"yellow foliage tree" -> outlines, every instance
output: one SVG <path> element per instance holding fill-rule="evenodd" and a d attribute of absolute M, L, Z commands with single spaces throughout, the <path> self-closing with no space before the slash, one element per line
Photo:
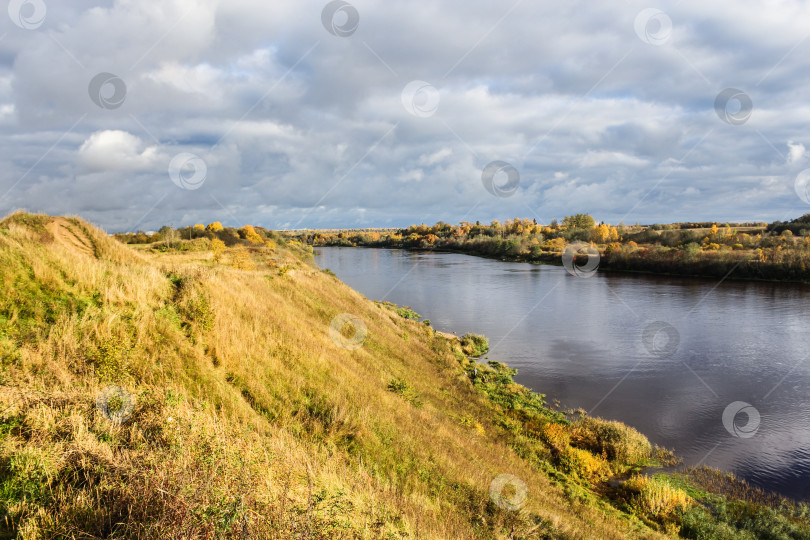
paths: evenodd
<path fill-rule="evenodd" d="M 205 226 L 202 224 L 196 224 L 192 227 L 196 230 L 202 231 L 205 230 Z"/>
<path fill-rule="evenodd" d="M 606 224 L 602 224 L 594 227 L 591 234 L 593 242 L 600 244 L 604 244 L 609 242 L 618 240 L 618 232 L 616 228 Z"/>
<path fill-rule="evenodd" d="M 207 225 L 206 230 L 207 230 L 211 232 L 215 232 L 223 230 L 224 228 L 221 222 L 216 221 L 211 223 Z"/>
<path fill-rule="evenodd" d="M 258 234 L 253 226 L 249 225 L 245 225 L 245 226 L 239 229 L 238 232 L 241 237 L 248 240 L 251 244 L 260 244 L 264 243 L 263 238 Z"/>

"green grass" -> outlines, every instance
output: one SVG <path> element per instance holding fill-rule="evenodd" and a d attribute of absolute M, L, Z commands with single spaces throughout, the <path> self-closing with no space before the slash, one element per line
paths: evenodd
<path fill-rule="evenodd" d="M 399 306 L 393 303 L 389 302 L 376 302 L 379 304 L 393 311 L 403 318 L 416 321 L 422 318 L 422 316 L 414 311 L 408 306 Z"/>

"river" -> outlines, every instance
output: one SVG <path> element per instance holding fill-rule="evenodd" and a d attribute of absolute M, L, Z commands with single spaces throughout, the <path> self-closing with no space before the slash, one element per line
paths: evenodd
<path fill-rule="evenodd" d="M 515 380 L 567 408 L 584 408 L 589 414 L 628 423 L 644 433 L 653 443 L 672 449 L 689 465 L 703 464 L 729 471 L 754 485 L 798 499 L 810 501 L 810 314 L 807 309 L 810 289 L 797 285 L 603 273 L 597 272 L 589 278 L 572 276 L 561 266 L 506 262 L 458 254 L 381 249 L 332 247 L 315 249 L 318 266 L 331 269 L 344 282 L 369 298 L 407 305 L 431 321 L 433 327 L 446 332 L 486 334 L 491 344 L 488 357 L 520 370 Z"/>

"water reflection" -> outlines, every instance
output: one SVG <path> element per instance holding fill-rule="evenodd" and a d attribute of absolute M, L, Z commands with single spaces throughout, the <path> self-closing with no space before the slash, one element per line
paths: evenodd
<path fill-rule="evenodd" d="M 488 357 L 519 369 L 518 381 L 569 407 L 581 407 L 596 415 L 622 420 L 644 432 L 652 442 L 674 449 L 689 464 L 702 463 L 730 471 L 756 485 L 802 499 L 810 497 L 810 354 L 809 316 L 804 308 L 809 290 L 795 285 L 741 282 L 636 275 L 598 274 L 586 280 L 568 275 L 562 267 L 509 263 L 455 254 L 352 248 L 316 249 L 316 262 L 368 297 L 408 305 L 429 319 L 436 329 L 460 334 L 469 331 L 486 334 L 492 347 Z M 755 436 L 747 439 L 733 436 L 722 424 L 722 413 L 734 401 L 748 402 L 760 412 L 761 422 Z M 657 354 L 643 339 L 645 328 L 658 320 L 676 329 L 678 341 L 674 354 Z"/>

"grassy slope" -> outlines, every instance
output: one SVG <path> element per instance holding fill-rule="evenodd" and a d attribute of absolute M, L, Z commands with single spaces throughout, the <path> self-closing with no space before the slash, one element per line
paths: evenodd
<path fill-rule="evenodd" d="M 7 537 L 262 538 L 414 538 L 560 537 L 583 538 L 655 537 L 659 534 L 589 495 L 563 490 L 526 454 L 531 441 L 518 441 L 502 420 L 504 412 L 471 383 L 452 341 L 365 298 L 333 277 L 310 266 L 305 253 L 290 246 L 277 249 L 272 262 L 294 268 L 283 275 L 260 258 L 257 271 L 244 271 L 212 263 L 210 253 L 160 254 L 134 252 L 78 219 L 67 220 L 56 232 L 50 217 L 15 214 L 0 223 L 0 511 Z M 114 426 L 95 406 L 99 390 L 113 383 L 127 389 L 136 397 L 131 419 Z M 516 475 L 529 487 L 526 503 L 520 512 L 501 510 L 487 493 L 492 479 L 503 473 Z M 360 316 L 368 327 L 368 338 L 357 351 L 338 347 L 329 337 L 329 322 L 341 312 Z M 93 252 L 65 239 L 65 229 Z M 516 386 L 496 390 L 505 396 L 522 391 Z M 408 392 L 390 391 L 393 380 Z"/>

